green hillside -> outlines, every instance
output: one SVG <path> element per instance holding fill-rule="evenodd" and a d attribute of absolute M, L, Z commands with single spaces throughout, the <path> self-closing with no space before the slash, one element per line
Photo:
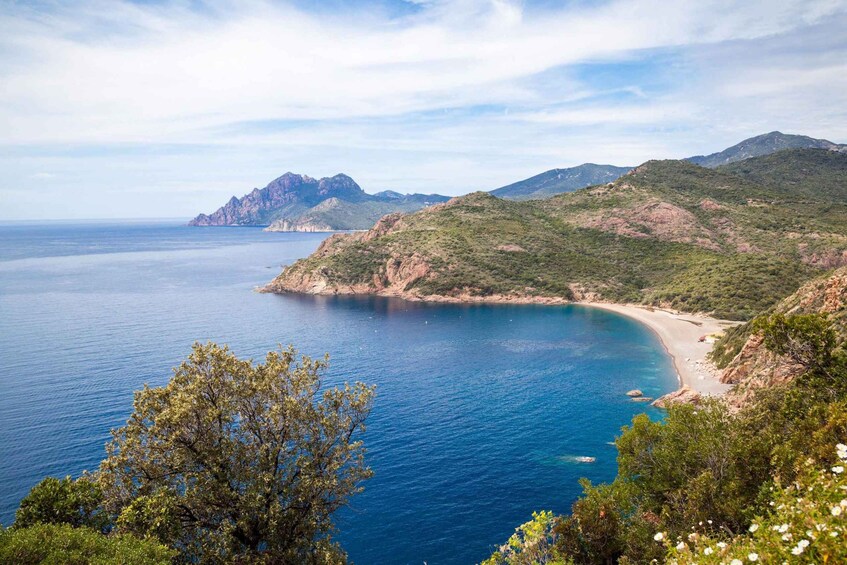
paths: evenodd
<path fill-rule="evenodd" d="M 750 179 L 728 171 L 707 169 L 682 161 L 649 161 L 613 183 L 539 201 L 511 202 L 477 192 L 410 215 L 387 218 L 369 233 L 332 237 L 312 256 L 286 269 L 267 289 L 278 292 L 373 293 L 398 295 L 410 298 L 445 297 L 458 299 L 480 297 L 532 300 L 548 298 L 576 299 L 585 297 L 658 305 L 735 319 L 747 319 L 781 299 L 817 273 L 847 261 L 847 214 L 841 213 L 845 202 L 832 196 L 847 183 L 846 154 L 787 151 L 780 157 L 806 168 L 812 158 L 816 177 L 829 179 L 824 197 L 807 190 L 800 199 L 778 171 Z"/>

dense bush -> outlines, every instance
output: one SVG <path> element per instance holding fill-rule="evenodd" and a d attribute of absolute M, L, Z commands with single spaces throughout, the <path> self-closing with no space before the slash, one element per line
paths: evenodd
<path fill-rule="evenodd" d="M 169 565 L 177 553 L 154 540 L 142 540 L 130 535 L 106 535 L 85 527 L 74 527 L 69 524 L 49 524 L 40 523 L 25 527 L 17 527 L 0 532 L 0 563 L 20 565 L 48 564 L 53 565 Z"/>
<path fill-rule="evenodd" d="M 668 560 L 671 564 L 696 562 L 703 565 L 734 563 L 847 563 L 847 482 L 844 471 L 847 464 L 847 445 L 839 444 L 830 451 L 839 462 L 831 467 L 823 467 L 810 459 L 805 464 L 800 476 L 786 487 L 776 486 L 771 492 L 770 511 L 755 518 L 745 533 L 732 537 L 728 537 L 713 529 L 694 524 L 688 535 L 674 539 L 663 535 L 661 541 L 668 546 Z"/>
<path fill-rule="evenodd" d="M 62 479 L 47 477 L 31 489 L 30 493 L 22 500 L 16 513 L 15 528 L 24 528 L 39 523 L 66 524 L 77 527 L 84 526 L 100 531 L 106 530 L 109 525 L 109 518 L 102 509 L 103 498 L 101 488 L 88 476 L 84 476 L 76 480 L 66 477 Z"/>

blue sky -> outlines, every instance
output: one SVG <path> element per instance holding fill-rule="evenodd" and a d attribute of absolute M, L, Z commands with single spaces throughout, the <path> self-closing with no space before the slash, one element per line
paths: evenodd
<path fill-rule="evenodd" d="M 750 136 L 774 130 L 847 142 L 847 0 L 551 1 L 469 0 L 252 2 L 159 1 L 129 2 L 0 2 L 0 219 L 184 217 L 215 209 L 234 194 L 239 196 L 289 170 L 317 177 L 346 172 L 370 193 L 385 190 L 454 194 L 494 188 L 549 169 L 593 162 L 632 166 L 651 158 L 676 158 L 717 151 Z"/>

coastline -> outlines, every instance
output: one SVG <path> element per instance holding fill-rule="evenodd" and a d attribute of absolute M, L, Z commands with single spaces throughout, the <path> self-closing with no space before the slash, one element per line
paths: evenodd
<path fill-rule="evenodd" d="M 672 402 L 690 402 L 701 396 L 723 396 L 733 385 L 721 383 L 719 370 L 707 359 L 707 355 L 712 349 L 712 343 L 698 341 L 703 336 L 720 332 L 741 322 L 718 319 L 703 315 L 682 313 L 651 307 L 633 304 L 621 304 L 588 300 L 569 300 L 564 298 L 514 295 L 477 296 L 468 294 L 453 296 L 434 295 L 420 296 L 413 293 L 386 288 L 375 289 L 367 285 L 332 287 L 328 285 L 305 285 L 297 289 L 286 288 L 272 281 L 269 285 L 255 289 L 259 292 L 349 295 L 366 294 L 398 298 L 413 301 L 447 303 L 572 305 L 599 308 L 626 316 L 647 326 L 658 338 L 672 359 L 679 383 L 679 388 L 657 400 L 654 404 L 663 407 Z"/>
<path fill-rule="evenodd" d="M 573 304 L 604 309 L 632 318 L 651 329 L 658 337 L 673 361 L 678 377 L 681 391 L 688 388 L 703 396 L 722 396 L 733 386 L 719 382 L 720 373 L 706 357 L 712 348 L 712 344 L 698 341 L 701 336 L 720 332 L 739 323 L 701 315 L 678 313 L 671 311 L 637 305 L 594 302 L 573 302 Z"/>

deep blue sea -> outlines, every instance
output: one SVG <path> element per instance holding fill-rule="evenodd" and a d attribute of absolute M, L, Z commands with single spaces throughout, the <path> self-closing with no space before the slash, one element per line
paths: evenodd
<path fill-rule="evenodd" d="M 226 343 L 240 356 L 259 358 L 279 344 L 291 344 L 312 356 L 332 355 L 327 385 L 356 379 L 377 385 L 377 398 L 364 439 L 375 476 L 337 518 L 340 542 L 358 564 L 469 564 L 482 560 L 536 509 L 566 512 L 580 491 L 576 480 L 609 481 L 616 472 L 614 437 L 635 414 L 652 408 L 629 400 L 624 392 L 635 387 L 654 397 L 676 388 L 671 360 L 652 331 L 616 314 L 580 306 L 434 305 L 371 297 L 353 298 L 281 296 L 252 292 L 286 265 L 314 250 L 325 234 L 264 233 L 254 228 L 187 228 L 172 222 L 0 224 L 0 522 L 10 524 L 20 498 L 45 475 L 63 476 L 98 467 L 110 429 L 122 425 L 131 411 L 132 392 L 146 383 L 162 386 L 196 340 Z M 578 463 L 576 456 L 596 456 L 596 463 Z"/>

